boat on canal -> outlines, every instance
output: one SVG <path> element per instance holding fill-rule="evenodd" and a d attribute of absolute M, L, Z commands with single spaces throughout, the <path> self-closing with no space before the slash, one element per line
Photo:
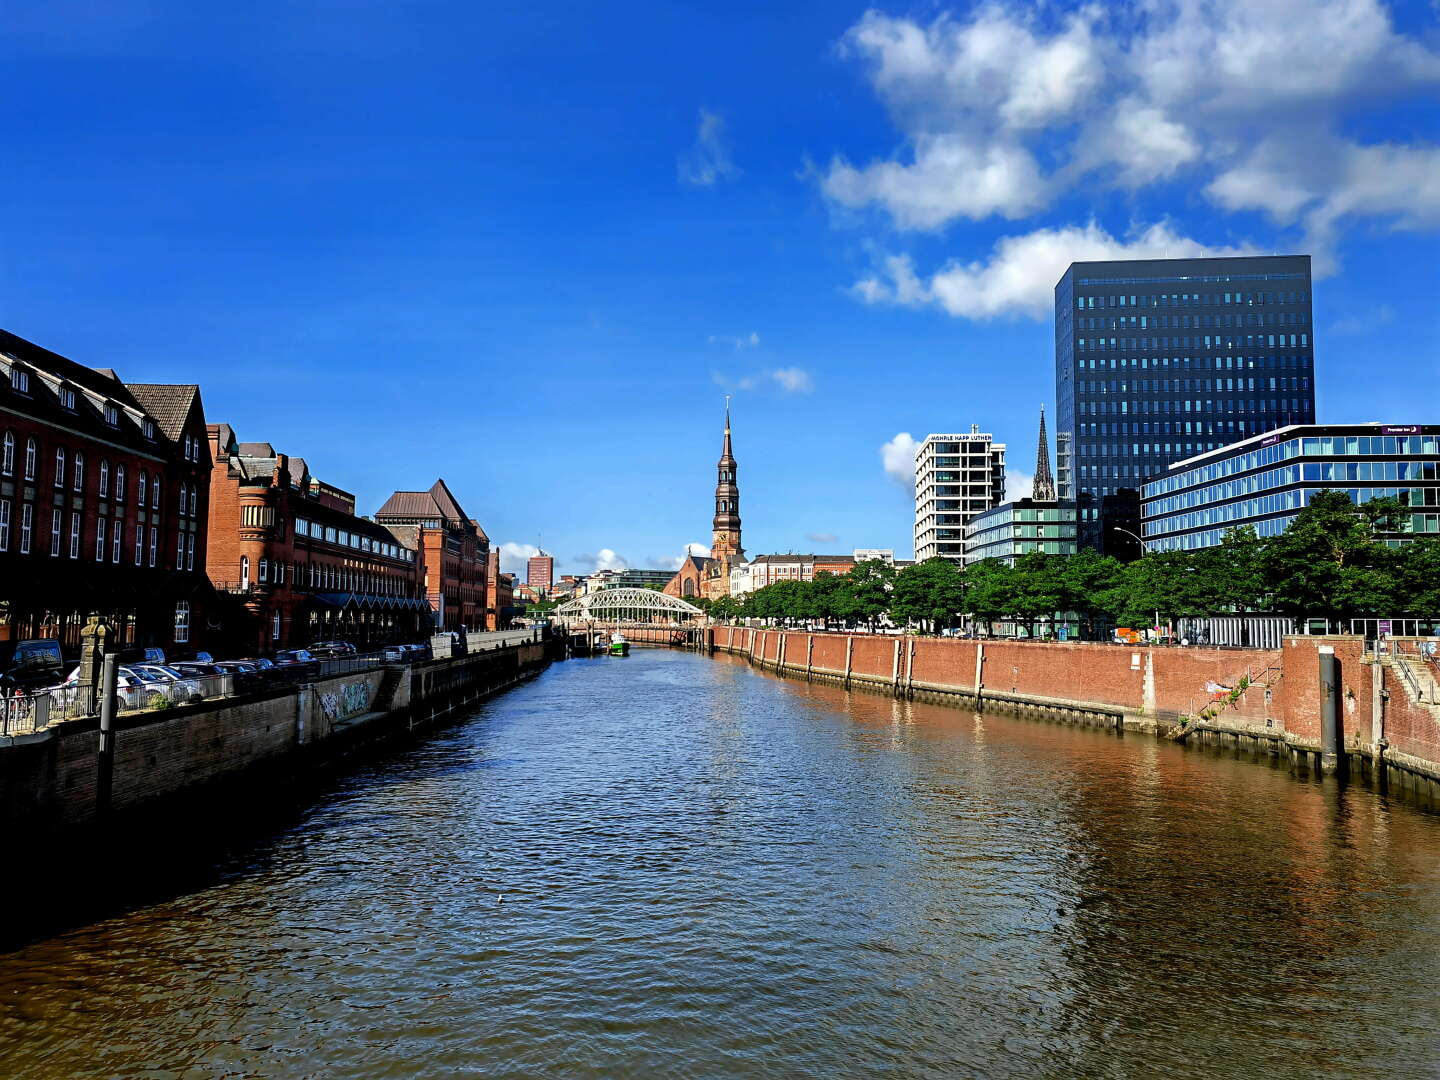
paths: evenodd
<path fill-rule="evenodd" d="M 617 630 L 611 637 L 608 649 L 608 654 L 612 656 L 629 656 L 630 644 Z"/>

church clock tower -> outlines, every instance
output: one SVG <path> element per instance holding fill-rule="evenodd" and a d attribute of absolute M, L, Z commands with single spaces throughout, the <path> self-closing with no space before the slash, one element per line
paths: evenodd
<path fill-rule="evenodd" d="M 744 552 L 741 541 L 741 524 L 737 478 L 737 464 L 732 452 L 730 413 L 727 397 L 723 446 L 722 454 L 717 465 L 717 480 L 711 556 L 725 566 L 727 575 L 729 565 L 744 561 Z"/>

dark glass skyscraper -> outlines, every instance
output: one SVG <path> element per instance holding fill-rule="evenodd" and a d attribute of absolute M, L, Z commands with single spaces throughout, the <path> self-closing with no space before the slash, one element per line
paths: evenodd
<path fill-rule="evenodd" d="M 1310 256 L 1245 257 L 1073 263 L 1055 288 L 1057 439 L 1056 479 L 1059 498 L 1078 502 L 1080 545 L 1124 556 L 1139 555 L 1140 543 L 1122 530 L 1139 533 L 1139 489 L 1142 481 L 1165 470 L 1171 463 L 1285 425 L 1315 422 Z"/>

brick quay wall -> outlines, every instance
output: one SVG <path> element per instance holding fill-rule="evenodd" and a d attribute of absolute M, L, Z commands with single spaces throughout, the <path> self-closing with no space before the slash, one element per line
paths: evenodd
<path fill-rule="evenodd" d="M 1440 712 L 1431 665 L 1368 653 L 1359 637 L 1291 636 L 1277 649 L 1125 646 L 1100 643 L 1059 643 L 812 632 L 719 626 L 706 628 L 702 648 L 739 656 L 766 670 L 904 697 L 1025 713 L 1164 736 L 1183 735 L 1187 741 L 1284 757 L 1300 770 L 1319 770 L 1322 747 L 1322 691 L 1319 649 L 1332 648 L 1338 661 L 1343 768 L 1362 775 L 1375 775 L 1377 757 L 1385 780 L 1440 802 Z M 1410 663 L 1410 680 L 1395 666 Z"/>
<path fill-rule="evenodd" d="M 393 665 L 315 681 L 297 688 L 256 693 L 153 712 L 122 713 L 115 719 L 109 805 L 101 807 L 103 784 L 98 717 L 64 720 L 36 733 L 0 739 L 0 826 L 11 841 L 40 841 L 58 831 L 91 825 L 103 816 L 161 806 L 172 796 L 194 796 L 203 814 L 209 789 L 223 787 L 227 808 L 237 799 L 259 799 L 270 784 L 298 778 L 360 747 L 434 723 L 542 669 L 554 644 L 542 642 L 508 646 L 409 666 Z"/>

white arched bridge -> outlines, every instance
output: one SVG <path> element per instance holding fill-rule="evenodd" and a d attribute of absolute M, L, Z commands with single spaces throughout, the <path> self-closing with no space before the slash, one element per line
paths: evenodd
<path fill-rule="evenodd" d="M 704 612 L 682 599 L 652 589 L 636 588 L 614 588 L 600 590 L 568 601 L 556 607 L 551 614 L 551 619 L 569 626 L 596 623 L 624 626 L 690 627 L 704 619 Z"/>

